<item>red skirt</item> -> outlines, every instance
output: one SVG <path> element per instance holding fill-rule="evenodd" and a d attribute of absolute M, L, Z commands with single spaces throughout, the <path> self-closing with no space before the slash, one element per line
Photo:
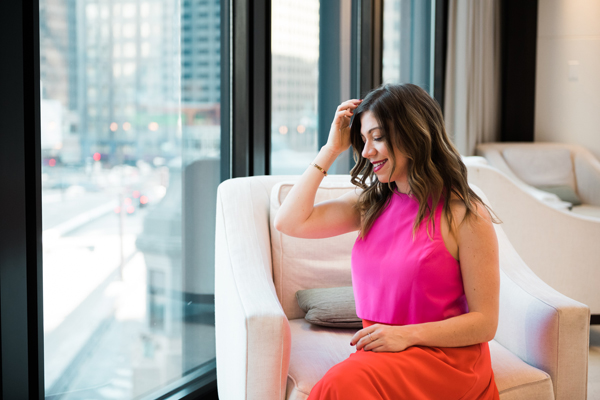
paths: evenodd
<path fill-rule="evenodd" d="M 479 399 L 486 400 L 499 400 L 499 394 L 494 380 L 488 343 L 483 343 L 470 346 L 453 348 L 413 346 L 401 352 L 375 352 L 359 350 L 347 359 L 331 368 L 313 388 L 308 399 L 313 400 L 353 399 L 370 400 L 428 399 L 461 400 Z M 364 328 L 371 325 L 369 321 L 363 321 Z"/>

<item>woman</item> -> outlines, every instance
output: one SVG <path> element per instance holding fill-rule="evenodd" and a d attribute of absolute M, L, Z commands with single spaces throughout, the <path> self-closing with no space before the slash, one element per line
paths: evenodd
<path fill-rule="evenodd" d="M 363 329 L 354 334 L 350 344 L 358 350 L 346 360 L 332 367 L 311 391 L 310 399 L 498 399 L 487 342 L 493 338 L 497 327 L 499 300 L 499 266 L 497 241 L 492 223 L 496 221 L 482 201 L 468 186 L 466 169 L 445 131 L 442 115 L 438 105 L 423 89 L 411 84 L 383 86 L 370 92 L 364 100 L 348 100 L 337 108 L 327 143 L 290 192 L 275 218 L 275 227 L 287 235 L 306 238 L 330 237 L 357 230 L 359 234 L 352 252 L 352 277 L 358 316 L 363 319 Z M 351 145 L 354 149 L 357 164 L 351 172 L 352 180 L 359 188 L 335 200 L 313 205 L 317 188 L 334 160 Z"/>

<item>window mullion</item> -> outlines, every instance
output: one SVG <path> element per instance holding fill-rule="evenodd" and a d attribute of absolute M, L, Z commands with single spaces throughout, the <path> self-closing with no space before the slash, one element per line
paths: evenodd
<path fill-rule="evenodd" d="M 231 74 L 231 109 L 221 118 L 231 120 L 230 133 L 232 150 L 231 177 L 238 177 L 268 174 L 269 168 L 270 112 L 270 1 L 264 0 L 253 1 L 247 0 L 232 0 L 231 7 L 233 29 L 229 30 L 232 34 L 230 57 L 231 68 L 227 72 Z"/>
<path fill-rule="evenodd" d="M 39 9 L 38 0 L 19 2 L 0 2 L 0 46 L 11 60 L 0 65 L 0 90 L 3 94 L 0 104 L 0 181 L 3 191 L 0 201 L 3 217 L 0 226 L 0 280 L 1 393 L 1 398 L 44 398 L 43 369 L 42 275 L 41 250 L 41 189 L 40 140 Z"/>

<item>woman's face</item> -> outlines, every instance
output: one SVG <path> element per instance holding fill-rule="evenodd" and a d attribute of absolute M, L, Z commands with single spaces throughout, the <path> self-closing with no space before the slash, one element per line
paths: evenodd
<path fill-rule="evenodd" d="M 377 176 L 379 181 L 383 183 L 392 182 L 396 182 L 399 190 L 404 192 L 407 185 L 407 171 L 408 159 L 398 148 L 394 148 L 395 163 L 396 168 L 390 180 L 389 178 L 393 163 L 388 151 L 385 140 L 383 137 L 384 133 L 380 127 L 378 122 L 372 112 L 367 111 L 361 114 L 361 135 L 364 145 L 362 156 L 370 161 L 373 165 L 373 171 Z"/>

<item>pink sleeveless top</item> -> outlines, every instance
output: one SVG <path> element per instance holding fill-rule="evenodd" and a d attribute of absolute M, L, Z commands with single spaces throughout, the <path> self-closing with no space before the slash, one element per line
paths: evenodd
<path fill-rule="evenodd" d="M 443 204 L 439 204 L 434 214 L 435 228 L 425 218 L 413 237 L 413 226 L 419 207 L 418 201 L 409 195 L 395 192 L 385 209 L 376 220 L 364 239 L 357 238 L 352 251 L 352 279 L 358 317 L 370 321 L 394 325 L 403 325 L 439 321 L 468 312 L 468 305 L 465 296 L 459 262 L 454 259 L 445 246 L 441 232 L 441 221 Z M 429 224 L 429 237 L 426 229 Z"/>

